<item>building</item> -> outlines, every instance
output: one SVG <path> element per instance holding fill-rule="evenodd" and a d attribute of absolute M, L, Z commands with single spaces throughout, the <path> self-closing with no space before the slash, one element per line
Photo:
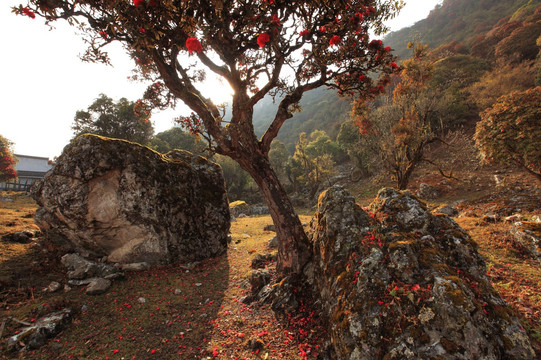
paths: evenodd
<path fill-rule="evenodd" d="M 0 183 L 0 190 L 25 191 L 29 190 L 32 184 L 34 184 L 37 180 L 42 179 L 45 175 L 52 167 L 52 163 L 48 158 L 24 155 L 18 154 L 14 154 L 18 161 L 15 168 L 17 172 L 18 178 L 14 181 L 6 183 Z"/>

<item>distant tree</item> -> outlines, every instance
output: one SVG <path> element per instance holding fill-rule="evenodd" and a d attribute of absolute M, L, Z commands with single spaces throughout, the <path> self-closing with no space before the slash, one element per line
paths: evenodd
<path fill-rule="evenodd" d="M 252 181 L 248 173 L 240 167 L 240 165 L 230 158 L 217 154 L 212 158 L 221 166 L 225 180 L 228 196 L 230 201 L 243 200 L 247 200 L 247 191 L 248 187 Z"/>
<path fill-rule="evenodd" d="M 180 149 L 202 155 L 206 148 L 206 144 L 201 141 L 199 141 L 179 127 L 175 126 L 168 130 L 156 134 L 151 140 L 150 147 L 162 153 L 166 153 L 174 149 Z"/>
<path fill-rule="evenodd" d="M 152 138 L 154 130 L 150 121 L 150 112 L 140 103 L 128 101 L 125 97 L 115 103 L 112 99 L 102 93 L 89 107 L 87 110 L 80 110 L 76 112 L 72 129 L 76 136 L 85 133 L 90 133 L 115 138 L 123 139 L 145 145 L 149 143 Z"/>
<path fill-rule="evenodd" d="M 282 179 L 286 174 L 286 167 L 289 155 L 287 149 L 286 145 L 282 142 L 276 139 L 271 143 L 271 147 L 269 153 L 269 159 L 273 168 Z"/>
<path fill-rule="evenodd" d="M 17 160 L 12 151 L 12 147 L 13 143 L 6 138 L 0 135 L 0 182 L 6 182 L 17 178 L 17 173 L 15 167 Z"/>
<path fill-rule="evenodd" d="M 430 87 L 430 80 L 433 74 L 435 61 L 431 56 L 427 45 L 417 44 L 409 44 L 414 53 L 411 58 L 403 62 L 401 68 L 400 80 L 394 89 L 392 95 L 385 95 L 379 101 L 379 106 L 374 109 L 363 103 L 354 103 L 354 120 L 357 125 L 362 136 L 362 144 L 366 144 L 381 160 L 384 168 L 389 171 L 398 189 L 402 190 L 407 188 L 411 175 L 420 163 L 425 162 L 436 164 L 424 155 L 428 145 L 440 140 L 434 131 L 434 124 L 439 123 L 438 116 L 438 110 L 443 99 L 441 89 Z"/>
<path fill-rule="evenodd" d="M 515 164 L 541 180 L 541 86 L 521 92 L 515 92 L 503 96 L 490 108 L 484 111 L 481 115 L 482 120 L 477 124 L 474 139 L 484 161 L 505 164 Z"/>
<path fill-rule="evenodd" d="M 78 27 L 90 46 L 83 56 L 84 60 L 108 62 L 109 58 L 103 49 L 108 43 L 121 42 L 135 60 L 139 71 L 138 76 L 154 83 L 146 93 L 145 102 L 155 107 L 166 107 L 180 100 L 192 109 L 195 115 L 188 118 L 201 125 L 202 133 L 217 153 L 231 157 L 253 177 L 266 201 L 277 229 L 278 245 L 277 273 L 281 276 L 301 273 L 311 254 L 309 242 L 299 219 L 268 158 L 271 144 L 285 122 L 291 118 L 305 92 L 321 87 L 331 87 L 345 95 L 365 96 L 381 91 L 396 67 L 391 49 L 378 40 L 370 38 L 372 28 L 378 36 L 385 30 L 384 21 L 394 16 L 404 2 L 399 0 L 365 0 L 301 1 L 279 0 L 245 1 L 186 0 L 182 1 L 162 0 L 105 1 L 87 0 L 28 0 L 28 7 L 18 6 L 13 11 L 22 15 L 43 16 L 49 23 L 61 18 Z M 234 92 L 231 109 L 231 121 L 224 123 L 222 109 L 206 97 L 199 86 L 208 71 L 230 85 Z M 253 121 L 254 106 L 267 95 L 282 96 L 272 121 L 260 139 L 255 135 Z"/>
<path fill-rule="evenodd" d="M 308 190 L 309 198 L 313 198 L 322 184 L 326 181 L 328 186 L 332 185 L 330 178 L 335 172 L 335 162 L 332 155 L 337 153 L 338 146 L 335 142 L 331 141 L 327 134 L 321 130 L 314 130 L 309 137 L 303 131 L 299 136 L 295 152 L 289 164 L 288 171 L 291 179 L 294 184 L 299 184 Z"/>

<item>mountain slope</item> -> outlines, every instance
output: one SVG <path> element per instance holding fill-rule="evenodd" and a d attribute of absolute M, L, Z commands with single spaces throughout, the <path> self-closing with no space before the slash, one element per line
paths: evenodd
<path fill-rule="evenodd" d="M 436 7 L 427 18 L 416 23 L 412 26 L 389 34 L 385 38 L 386 45 L 391 46 L 396 54 L 402 59 L 409 57 L 409 52 L 406 47 L 408 42 L 413 41 L 425 43 L 434 48 L 452 41 L 462 42 L 466 45 L 470 45 L 475 36 L 488 32 L 501 20 L 520 16 L 520 9 L 535 7 L 540 4 L 541 0 L 480 0 L 476 1 L 468 0 L 445 0 L 442 4 Z"/>

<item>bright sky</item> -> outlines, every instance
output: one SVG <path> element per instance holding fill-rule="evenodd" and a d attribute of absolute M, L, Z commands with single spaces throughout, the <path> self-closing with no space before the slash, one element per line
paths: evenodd
<path fill-rule="evenodd" d="M 59 155 L 72 136 L 71 127 L 76 110 L 85 109 L 102 93 L 116 100 L 122 97 L 134 101 L 141 96 L 145 88 L 144 84 L 128 81 L 127 77 L 131 75 L 132 63 L 121 47 L 109 48 L 113 67 L 97 64 L 83 63 L 77 56 L 85 51 L 85 45 L 75 33 L 75 29 L 61 21 L 57 22 L 55 30 L 49 31 L 40 18 L 32 19 L 12 14 L 11 7 L 24 3 L 24 0 L 2 0 L 0 7 L 0 31 L 3 35 L 2 55 L 0 57 L 0 64 L 3 93 L 0 97 L 0 106 L 4 114 L 0 124 L 0 134 L 14 142 L 14 153 L 52 158 Z M 427 16 L 429 12 L 443 0 L 406 0 L 406 6 L 398 17 L 388 23 L 393 31 L 411 25 Z M 180 107 L 175 111 L 171 110 L 153 114 L 152 119 L 156 133 L 169 129 L 174 125 L 172 119 L 176 116 L 189 113 L 186 107 Z M 228 90 L 215 83 L 207 87 L 208 94 L 217 102 L 227 101 Z"/>

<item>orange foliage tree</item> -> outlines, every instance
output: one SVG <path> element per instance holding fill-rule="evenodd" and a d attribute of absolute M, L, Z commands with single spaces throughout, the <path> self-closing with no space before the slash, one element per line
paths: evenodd
<path fill-rule="evenodd" d="M 481 121 L 477 124 L 474 139 L 484 161 L 505 164 L 515 164 L 541 180 L 541 86 L 521 92 L 514 92 L 501 97 L 492 107 L 481 113 Z"/>

